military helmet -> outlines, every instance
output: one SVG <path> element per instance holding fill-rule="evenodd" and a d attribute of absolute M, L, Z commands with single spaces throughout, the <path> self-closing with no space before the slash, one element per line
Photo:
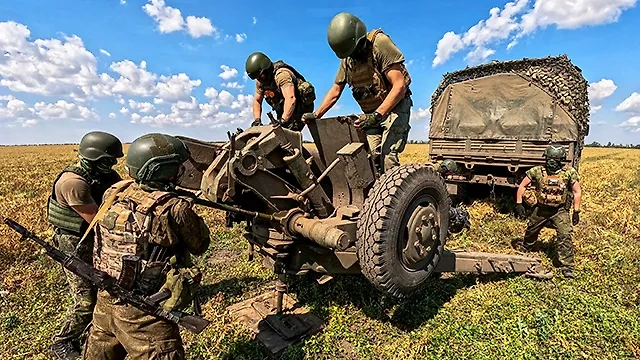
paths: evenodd
<path fill-rule="evenodd" d="M 566 157 L 566 151 L 564 147 L 562 145 L 558 144 L 551 144 L 545 149 L 543 157 L 547 158 L 558 159 L 564 160 Z"/>
<path fill-rule="evenodd" d="M 187 147 L 181 140 L 169 135 L 157 133 L 152 133 L 143 135 L 132 142 L 127 152 L 126 167 L 127 171 L 131 177 L 142 182 L 155 181 L 163 182 L 172 180 L 179 175 L 181 164 L 190 157 L 190 153 Z"/>
<path fill-rule="evenodd" d="M 441 167 L 452 173 L 457 173 L 458 169 L 457 163 L 454 161 L 450 159 L 446 159 L 441 163 Z"/>
<path fill-rule="evenodd" d="M 248 76 L 253 80 L 257 79 L 260 74 L 264 71 L 272 67 L 272 62 L 267 55 L 261 52 L 253 52 L 247 59 L 245 65 L 245 69 Z"/>
<path fill-rule="evenodd" d="M 92 161 L 96 161 L 103 158 L 110 158 L 115 159 L 124 157 L 122 143 L 118 138 L 111 134 L 100 131 L 93 131 L 84 135 L 80 142 L 78 153 L 81 158 Z"/>
<path fill-rule="evenodd" d="M 343 12 L 336 15 L 329 24 L 327 37 L 329 45 L 336 54 L 337 57 L 343 59 L 353 54 L 360 44 L 362 40 L 366 38 L 367 32 L 366 25 L 359 18 L 352 14 Z"/>

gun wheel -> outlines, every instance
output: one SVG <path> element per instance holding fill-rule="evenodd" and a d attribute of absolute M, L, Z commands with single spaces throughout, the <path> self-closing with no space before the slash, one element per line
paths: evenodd
<path fill-rule="evenodd" d="M 394 168 L 379 178 L 365 200 L 360 218 L 357 225 L 357 253 L 361 269 L 366 278 L 379 290 L 397 297 L 404 297 L 416 291 L 433 272 L 439 261 L 446 241 L 449 221 L 449 210 L 451 203 L 443 180 L 436 170 L 427 165 L 402 165 Z"/>

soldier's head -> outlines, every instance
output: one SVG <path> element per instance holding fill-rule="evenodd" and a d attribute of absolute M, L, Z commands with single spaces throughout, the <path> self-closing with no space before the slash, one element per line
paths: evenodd
<path fill-rule="evenodd" d="M 445 159 L 441 164 L 439 170 L 440 174 L 444 176 L 451 174 L 456 174 L 458 171 L 458 167 L 456 162 L 450 159 Z"/>
<path fill-rule="evenodd" d="M 117 159 L 124 156 L 122 143 L 118 138 L 111 134 L 100 131 L 93 131 L 84 135 L 80 142 L 79 146 L 78 155 L 81 160 L 95 170 L 102 173 L 107 173 L 111 172 L 114 165 L 117 164 Z"/>
<path fill-rule="evenodd" d="M 546 162 L 546 167 L 548 171 L 554 173 L 558 171 L 562 168 L 562 164 L 566 157 L 566 150 L 562 145 L 558 144 L 550 144 L 545 150 L 544 155 Z"/>
<path fill-rule="evenodd" d="M 169 135 L 157 133 L 150 133 L 142 136 L 133 141 L 127 152 L 126 165 L 126 169 L 129 175 L 141 183 L 149 183 L 174 184 L 184 170 L 183 164 L 190 156 L 190 152 L 184 143 L 179 139 Z"/>
<path fill-rule="evenodd" d="M 261 52 L 253 52 L 247 59 L 245 65 L 245 69 L 247 74 L 249 78 L 263 82 L 269 79 L 273 76 L 273 64 L 268 56 Z"/>
<path fill-rule="evenodd" d="M 343 59 L 349 57 L 356 59 L 362 58 L 365 53 L 367 45 L 366 37 L 367 33 L 367 28 L 363 21 L 351 13 L 343 12 L 336 15 L 331 21 L 328 28 L 327 38 L 330 46 L 338 58 Z"/>

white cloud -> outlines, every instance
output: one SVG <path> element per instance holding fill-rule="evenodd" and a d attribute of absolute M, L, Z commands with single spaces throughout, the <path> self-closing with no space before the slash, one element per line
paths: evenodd
<path fill-rule="evenodd" d="M 640 116 L 634 116 L 623 122 L 619 125 L 617 126 L 627 128 L 632 132 L 640 132 Z"/>
<path fill-rule="evenodd" d="M 253 17 L 253 24 L 254 26 L 257 22 L 257 18 L 255 17 Z"/>
<path fill-rule="evenodd" d="M 125 104 L 125 100 L 122 98 L 120 98 L 118 102 L 119 102 L 119 103 L 124 105 Z"/>
<path fill-rule="evenodd" d="M 206 17 L 198 17 L 190 15 L 184 19 L 179 9 L 166 5 L 165 0 L 149 0 L 149 3 L 143 6 L 144 11 L 157 23 L 158 29 L 161 33 L 170 33 L 178 31 L 184 31 L 194 38 L 214 35 L 218 37 L 217 30 L 212 24 L 210 19 Z"/>
<path fill-rule="evenodd" d="M 411 120 L 417 120 L 426 119 L 430 118 L 431 114 L 430 115 L 429 109 L 418 108 L 417 112 L 412 109 L 411 114 Z"/>
<path fill-rule="evenodd" d="M 240 34 L 236 34 L 235 36 L 236 42 L 240 43 L 245 42 L 243 41 L 247 39 L 247 35 L 244 33 Z"/>
<path fill-rule="evenodd" d="M 232 68 L 226 65 L 221 65 L 220 68 L 224 71 L 218 75 L 225 80 L 229 80 L 233 78 L 238 75 L 238 70 L 234 68 Z"/>
<path fill-rule="evenodd" d="M 126 0 L 120 0 L 120 4 L 124 5 L 125 3 L 126 5 Z"/>
<path fill-rule="evenodd" d="M 122 114 L 127 114 L 129 113 L 129 109 L 128 109 L 124 107 L 123 107 L 118 111 Z"/>
<path fill-rule="evenodd" d="M 148 102 L 137 102 L 133 100 L 129 99 L 128 103 L 131 110 L 136 110 L 141 113 L 150 113 L 154 111 L 155 111 L 155 106 L 152 104 Z"/>
<path fill-rule="evenodd" d="M 109 57 L 111 57 L 111 54 L 107 51 L 103 49 L 98 50 L 103 54 Z"/>
<path fill-rule="evenodd" d="M 244 88 L 244 85 L 241 85 L 237 82 L 229 82 L 221 84 L 221 86 L 228 88 L 236 89 L 240 89 Z"/>
<path fill-rule="evenodd" d="M 33 119 L 29 119 L 29 120 L 24 121 L 22 125 L 24 126 L 22 127 L 31 127 L 37 124 L 37 120 Z"/>
<path fill-rule="evenodd" d="M 457 35 L 454 31 L 446 32 L 438 42 L 432 65 L 434 67 L 445 63 L 456 53 L 465 49 L 470 50 L 464 58 L 471 64 L 483 61 L 496 51 L 490 47 L 508 39 L 507 51 L 517 45 L 520 38 L 533 33 L 538 29 L 554 25 L 559 29 L 575 29 L 585 26 L 601 25 L 618 21 L 622 12 L 635 6 L 638 0 L 534 0 L 532 5 L 530 0 L 515 0 L 506 4 L 502 9 L 495 7 L 489 11 L 490 16 L 485 20 L 481 20 L 465 32 Z"/>
<path fill-rule="evenodd" d="M 109 88 L 109 81 L 110 77 L 106 74 L 97 74 L 97 58 L 84 47 L 83 41 L 77 36 L 65 36 L 63 40 L 55 39 L 36 39 L 30 42 L 31 33 L 26 26 L 12 21 L 0 22 L 0 53 L 4 54 L 0 59 L 0 86 L 6 87 L 15 92 L 23 92 L 48 96 L 69 96 L 75 99 L 80 99 L 90 96 L 101 96 L 110 95 Z"/>
<path fill-rule="evenodd" d="M 194 87 L 197 87 L 201 85 L 201 79 L 192 80 L 184 72 L 177 75 L 173 75 L 169 77 L 161 76 L 160 81 L 156 86 L 159 99 L 169 102 L 188 99 L 192 92 Z"/>
<path fill-rule="evenodd" d="M 205 90 L 205 96 L 211 99 L 213 99 L 217 98 L 219 93 L 215 88 L 210 87 Z"/>
<path fill-rule="evenodd" d="M 144 5 L 143 8 L 146 13 L 154 19 L 158 26 L 158 30 L 162 33 L 171 33 L 171 32 L 183 30 L 185 23 L 183 18 L 179 9 L 174 8 L 165 4 L 164 0 L 150 0 L 149 3 Z"/>
<path fill-rule="evenodd" d="M 115 113 L 111 112 L 109 115 L 109 118 L 113 119 L 116 118 L 117 115 Z"/>
<path fill-rule="evenodd" d="M 83 106 L 80 106 L 74 103 L 70 103 L 64 100 L 59 100 L 55 103 L 36 102 L 34 106 L 35 113 L 43 119 L 48 120 L 55 119 L 68 120 L 66 119 L 79 120 L 100 120 L 99 116 L 95 111 Z"/>
<path fill-rule="evenodd" d="M 633 114 L 640 114 L 640 93 L 634 92 L 627 98 L 617 106 L 616 105 L 615 111 L 632 113 Z"/>
<path fill-rule="evenodd" d="M 590 105 L 590 113 L 592 114 L 598 111 L 602 108 L 602 102 L 605 98 L 609 97 L 614 93 L 617 88 L 617 86 L 612 80 L 604 78 L 597 82 L 593 82 L 589 84 L 588 90 Z"/>
<path fill-rule="evenodd" d="M 198 38 L 202 36 L 208 36 L 213 34 L 216 30 L 212 25 L 210 19 L 203 17 L 188 16 L 186 20 L 188 33 L 194 38 Z"/>

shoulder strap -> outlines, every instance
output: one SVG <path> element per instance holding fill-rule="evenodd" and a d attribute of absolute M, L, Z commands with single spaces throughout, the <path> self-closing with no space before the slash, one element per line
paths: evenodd
<path fill-rule="evenodd" d="M 132 184 L 134 180 L 123 180 L 111 186 L 115 189 L 114 190 L 99 208 L 97 213 L 94 217 L 88 228 L 86 230 L 83 236 L 80 241 L 83 241 L 98 221 L 102 219 L 111 205 L 112 205 L 118 194 Z"/>
<path fill-rule="evenodd" d="M 285 68 L 293 72 L 295 76 L 303 81 L 307 81 L 306 80 L 303 75 L 298 72 L 295 68 L 281 60 L 277 60 L 279 61 L 274 62 L 274 75 L 277 70 L 281 68 Z"/>
<path fill-rule="evenodd" d="M 137 205 L 136 210 L 146 215 L 156 206 L 164 201 L 170 197 L 174 195 L 173 193 L 164 191 L 154 191 L 149 194 L 143 202 Z"/>

